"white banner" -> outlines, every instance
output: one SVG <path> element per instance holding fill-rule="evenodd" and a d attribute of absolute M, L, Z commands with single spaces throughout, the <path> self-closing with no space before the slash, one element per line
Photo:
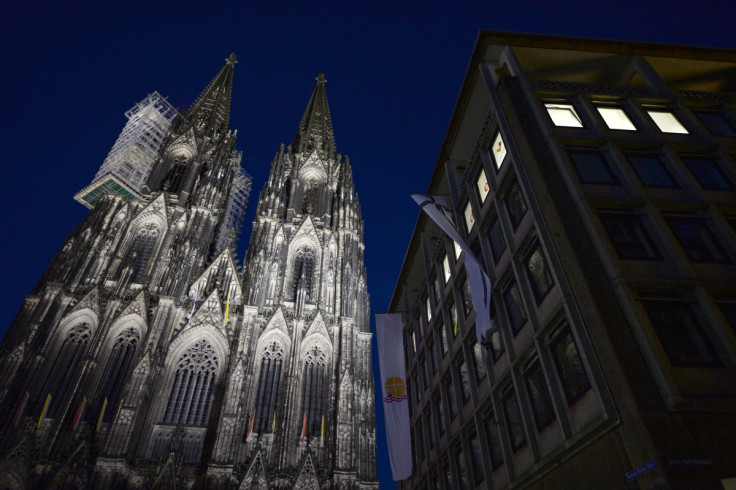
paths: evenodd
<path fill-rule="evenodd" d="M 429 216 L 462 250 L 465 254 L 465 265 L 468 276 L 468 283 L 474 308 L 476 312 L 476 336 L 479 343 L 485 346 L 490 341 L 492 325 L 490 316 L 491 296 L 491 281 L 472 251 L 453 224 L 452 211 L 446 205 L 443 196 L 430 196 L 419 194 L 413 194 L 412 197 Z"/>
<path fill-rule="evenodd" d="M 376 328 L 379 364 L 380 369 L 386 432 L 390 462 L 394 481 L 404 480 L 412 475 L 412 463 L 408 400 L 407 396 L 405 366 L 402 335 L 402 322 L 400 314 L 381 314 L 376 316 Z"/>

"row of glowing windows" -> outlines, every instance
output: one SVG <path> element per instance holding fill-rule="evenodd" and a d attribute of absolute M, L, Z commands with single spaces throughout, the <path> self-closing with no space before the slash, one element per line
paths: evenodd
<path fill-rule="evenodd" d="M 583 122 L 572 104 L 558 103 L 544 103 L 547 111 L 553 123 L 559 127 L 583 128 Z M 623 108 L 615 106 L 598 104 L 594 102 L 594 106 L 610 130 L 637 131 L 636 127 L 626 113 Z M 679 134 L 690 134 L 674 113 L 663 108 L 653 107 L 645 107 L 646 112 L 662 133 Z M 736 137 L 736 132 L 720 113 L 695 113 L 702 123 L 716 136 Z"/>

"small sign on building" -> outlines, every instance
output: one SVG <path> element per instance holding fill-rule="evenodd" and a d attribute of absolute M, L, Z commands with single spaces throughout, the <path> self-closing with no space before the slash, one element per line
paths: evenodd
<path fill-rule="evenodd" d="M 645 474 L 654 470 L 657 466 L 655 460 L 651 460 L 643 464 L 638 467 L 633 469 L 625 474 L 626 481 L 629 482 Z"/>

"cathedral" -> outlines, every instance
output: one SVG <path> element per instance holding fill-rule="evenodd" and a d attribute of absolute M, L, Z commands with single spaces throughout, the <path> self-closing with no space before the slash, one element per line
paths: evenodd
<path fill-rule="evenodd" d="M 352 489 L 377 488 L 371 339 L 361 211 L 348 158 L 337 153 L 323 74 L 319 75 L 292 144 L 279 147 L 259 199 L 248 250 L 242 267 L 235 254 L 252 179 L 241 168 L 235 132 L 229 125 L 235 55 L 231 56 L 190 108 L 180 113 L 155 92 L 127 112 L 128 122 L 91 184 L 74 197 L 91 211 L 69 236 L 21 307 L 0 347 L 0 488 L 80 488 Z"/>

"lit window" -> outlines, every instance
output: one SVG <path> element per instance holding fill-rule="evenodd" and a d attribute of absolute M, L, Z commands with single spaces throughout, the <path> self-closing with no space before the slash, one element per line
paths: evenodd
<path fill-rule="evenodd" d="M 696 315 L 692 304 L 683 302 L 661 301 L 642 301 L 643 305 L 660 342 L 672 366 L 684 367 L 689 366 L 720 366 L 721 362 Z"/>
<path fill-rule="evenodd" d="M 715 136 L 722 137 L 736 137 L 736 131 L 722 114 L 709 112 L 695 113 L 699 120 L 705 125 L 709 132 Z"/>
<path fill-rule="evenodd" d="M 699 158 L 683 158 L 683 161 L 691 172 L 696 178 L 704 190 L 731 190 L 735 187 L 733 184 L 718 166 L 714 160 Z"/>
<path fill-rule="evenodd" d="M 497 171 L 502 165 L 504 160 L 507 153 L 506 146 L 500 133 L 500 131 L 497 135 L 491 148 L 491 152 L 493 156 Z"/>
<path fill-rule="evenodd" d="M 481 168 L 477 181 L 477 186 L 481 203 L 484 203 L 486 198 L 488 195 L 490 190 L 488 180 L 484 171 Z"/>
<path fill-rule="evenodd" d="M 572 105 L 566 104 L 546 103 L 545 106 L 555 126 L 562 127 L 583 127 L 582 122 Z"/>
<path fill-rule="evenodd" d="M 427 297 L 426 300 L 426 309 L 427 323 L 429 323 L 431 321 L 432 317 L 431 305 L 429 297 Z"/>
<path fill-rule="evenodd" d="M 454 241 L 453 242 L 453 246 L 455 258 L 456 262 L 458 260 L 462 252 L 462 250 L 458 243 Z"/>
<path fill-rule="evenodd" d="M 619 259 L 628 260 L 658 260 L 660 257 L 658 252 L 642 223 L 641 219 L 638 215 L 630 214 L 601 214 L 599 217 L 614 248 Z"/>
<path fill-rule="evenodd" d="M 548 392 L 544 375 L 539 362 L 535 362 L 526 375 L 525 379 L 527 391 L 531 404 L 537 430 L 541 431 L 553 421 L 555 420 L 555 415 L 551 399 Z"/>
<path fill-rule="evenodd" d="M 643 185 L 651 187 L 662 187 L 671 188 L 678 187 L 675 181 L 659 157 L 655 155 L 627 155 L 628 160 Z"/>
<path fill-rule="evenodd" d="M 646 110 L 659 129 L 664 133 L 688 134 L 687 130 L 678 120 L 672 112 L 665 111 Z"/>
<path fill-rule="evenodd" d="M 445 283 L 447 283 L 450 279 L 451 275 L 451 271 L 449 263 L 448 257 L 449 256 L 445 255 L 442 262 L 443 266 L 444 275 L 445 279 Z"/>
<path fill-rule="evenodd" d="M 576 152 L 570 151 L 569 155 L 582 182 L 588 184 L 600 184 L 613 185 L 618 184 L 618 181 L 604 158 L 600 153 L 594 152 Z"/>
<path fill-rule="evenodd" d="M 666 220 L 684 250 L 692 262 L 701 263 L 729 263 L 730 261 L 724 249 L 718 241 L 704 220 L 695 218 L 675 218 L 673 217 Z"/>
<path fill-rule="evenodd" d="M 636 128 L 626 114 L 623 109 L 616 107 L 609 107 L 597 106 L 596 108 L 605 122 L 609 129 L 616 130 L 622 130 L 635 131 Z"/>
<path fill-rule="evenodd" d="M 466 228 L 469 234 L 472 229 L 474 225 L 475 221 L 475 217 L 473 212 L 472 207 L 470 202 L 468 202 L 464 209 L 464 213 Z"/>
<path fill-rule="evenodd" d="M 551 345 L 551 349 L 557 373 L 562 383 L 562 385 L 568 405 L 572 405 L 576 401 L 582 397 L 591 387 L 591 386 L 574 340 L 569 328 L 565 328 L 553 341 Z"/>

